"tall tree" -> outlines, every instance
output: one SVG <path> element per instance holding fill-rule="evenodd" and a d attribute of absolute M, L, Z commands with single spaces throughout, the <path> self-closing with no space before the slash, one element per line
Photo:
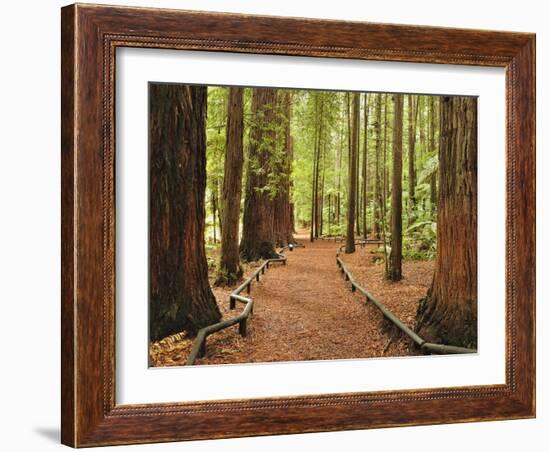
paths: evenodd
<path fill-rule="evenodd" d="M 392 211 L 391 218 L 391 247 L 388 278 L 393 281 L 399 281 L 402 277 L 402 140 L 403 118 L 403 96 L 395 94 L 394 97 L 393 139 L 392 159 L 393 163 L 392 178 L 392 188 L 391 207 Z"/>
<path fill-rule="evenodd" d="M 376 239 L 380 239 L 380 233 L 382 210 L 381 212 L 382 202 L 382 194 L 381 171 L 382 173 L 381 162 L 382 136 L 382 114 L 381 116 L 382 101 L 381 94 L 376 94 L 375 115 L 376 116 L 375 123 L 376 144 L 375 151 L 375 172 L 374 195 L 374 214 L 373 231 Z"/>
<path fill-rule="evenodd" d="M 326 127 L 324 131 L 322 147 L 322 168 L 320 190 L 320 194 L 318 197 L 318 201 L 319 205 L 318 210 L 318 215 L 319 233 L 321 237 L 323 234 L 323 222 L 324 202 L 325 184 L 326 162 L 326 156 L 327 152 L 326 147 Z"/>
<path fill-rule="evenodd" d="M 362 170 L 362 188 L 361 192 L 362 196 L 362 202 L 361 206 L 362 214 L 363 238 L 366 239 L 368 234 L 367 227 L 367 214 L 368 196 L 367 192 L 368 182 L 368 139 L 367 135 L 368 131 L 368 94 L 365 93 L 363 99 L 363 121 L 364 125 L 363 134 L 363 147 Z"/>
<path fill-rule="evenodd" d="M 213 188 L 211 191 L 211 200 L 212 218 L 213 238 L 213 242 L 217 244 L 217 213 L 219 213 L 218 204 L 218 199 L 217 197 L 218 193 L 218 189 L 217 185 L 218 185 L 217 179 L 215 179 Z"/>
<path fill-rule="evenodd" d="M 355 198 L 356 204 L 355 211 L 356 233 L 357 237 L 361 235 L 361 229 L 360 225 L 361 215 L 361 184 L 360 175 L 361 177 L 360 169 L 361 171 L 360 156 L 361 154 L 359 150 L 359 137 L 358 140 L 358 146 L 355 158 L 356 158 L 356 191 Z M 358 136 L 360 132 L 360 123 L 359 121 L 358 130 Z M 360 112 L 359 115 L 360 118 Z"/>
<path fill-rule="evenodd" d="M 216 285 L 233 285 L 242 277 L 242 270 L 239 257 L 239 217 L 241 200 L 243 155 L 243 100 L 244 88 L 230 87 L 228 94 L 227 122 L 226 133 L 226 148 L 222 200 L 222 220 L 223 228 L 221 242 L 221 255 L 218 275 Z"/>
<path fill-rule="evenodd" d="M 418 103 L 416 100 L 416 96 L 408 95 L 408 201 L 408 221 L 409 225 L 414 222 L 415 210 L 415 202 L 416 194 L 415 196 L 416 178 L 415 155 L 416 131 L 416 117 L 418 109 Z"/>
<path fill-rule="evenodd" d="M 314 103 L 314 125 L 315 129 L 314 142 L 313 168 L 312 173 L 312 185 L 311 208 L 311 218 L 310 241 L 313 242 L 313 240 L 319 236 L 318 219 L 318 209 L 319 205 L 318 200 L 318 187 L 319 175 L 320 149 L 322 130 L 322 102 L 321 93 L 313 93 Z"/>
<path fill-rule="evenodd" d="M 203 327 L 220 321 L 221 315 L 209 284 L 207 264 L 204 245 L 206 170 L 206 132 L 207 88 L 200 86 L 152 84 L 150 88 L 149 107 L 150 131 L 150 246 L 150 298 L 149 302 L 150 324 L 150 339 L 154 341 L 177 332 L 187 331 L 193 334 Z"/>
<path fill-rule="evenodd" d="M 282 151 L 279 156 L 276 167 L 277 172 L 278 184 L 276 195 L 274 201 L 274 237 L 275 243 L 279 246 L 286 246 L 290 243 L 294 243 L 293 234 L 293 226 L 291 220 L 291 205 L 290 200 L 291 174 L 293 154 L 291 131 L 291 94 L 288 90 L 281 93 L 279 117 L 280 125 L 278 129 L 282 134 Z"/>
<path fill-rule="evenodd" d="M 388 125 L 389 95 L 385 93 L 384 98 L 384 118 L 383 122 L 384 126 L 383 141 L 383 175 L 382 208 L 382 215 L 384 224 L 386 224 L 387 202 L 389 190 L 389 170 L 387 162 L 388 134 Z"/>
<path fill-rule="evenodd" d="M 477 102 L 475 98 L 467 97 L 442 97 L 440 103 L 439 186 L 437 219 L 437 252 L 433 282 L 426 296 L 420 303 L 417 315 L 417 330 L 426 340 L 467 347 L 477 347 L 477 167 L 476 163 L 477 143 Z"/>
<path fill-rule="evenodd" d="M 336 150 L 335 166 L 336 176 L 336 196 L 335 219 L 336 223 L 339 227 L 340 223 L 341 211 L 341 188 L 342 178 L 341 176 L 342 158 L 343 124 L 342 118 L 340 115 L 340 127 L 338 133 L 338 140 Z"/>
<path fill-rule="evenodd" d="M 262 258 L 273 258 L 277 256 L 274 245 L 273 228 L 273 195 L 269 177 L 271 172 L 272 156 L 275 152 L 276 140 L 276 126 L 275 122 L 277 103 L 277 90 L 270 88 L 255 88 L 252 94 L 252 112 L 253 120 L 250 131 L 248 154 L 248 161 L 243 219 L 243 231 L 240 246 L 241 257 L 246 261 L 253 261 Z"/>
<path fill-rule="evenodd" d="M 221 184 L 220 182 L 220 178 L 216 178 L 215 183 L 216 200 L 217 204 L 218 220 L 219 225 L 220 235 L 223 235 L 223 230 L 222 213 L 223 207 L 224 206 L 220 205 L 222 201 L 221 200 L 223 196 L 223 179 L 221 179 Z"/>
<path fill-rule="evenodd" d="M 360 100 L 360 96 L 358 92 L 353 94 L 352 111 L 352 122 L 350 148 L 350 174 L 348 202 L 347 234 L 345 252 L 348 253 L 353 253 L 355 250 L 355 236 L 354 232 L 355 214 L 357 187 L 357 159 L 359 143 Z"/>
<path fill-rule="evenodd" d="M 383 104 L 384 104 L 383 135 L 383 150 L 381 174 L 382 172 L 382 188 L 380 192 L 379 201 L 380 206 L 379 206 L 381 222 L 381 228 L 383 244 L 385 270 L 385 274 L 389 275 L 389 264 L 387 240 L 387 198 L 389 182 L 389 172 L 387 164 L 387 149 L 388 111 L 389 107 L 388 102 L 389 95 L 385 93 Z"/>

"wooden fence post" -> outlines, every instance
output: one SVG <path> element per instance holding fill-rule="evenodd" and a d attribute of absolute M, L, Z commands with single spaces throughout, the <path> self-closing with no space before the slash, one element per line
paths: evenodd
<path fill-rule="evenodd" d="M 242 337 L 246 337 L 247 335 L 247 319 L 245 318 L 239 322 L 239 332 Z"/>

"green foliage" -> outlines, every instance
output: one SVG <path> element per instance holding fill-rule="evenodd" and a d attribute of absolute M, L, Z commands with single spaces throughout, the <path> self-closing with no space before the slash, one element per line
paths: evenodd
<path fill-rule="evenodd" d="M 437 154 L 428 158 L 423 162 L 423 166 L 418 173 L 417 183 L 423 184 L 425 185 L 433 175 L 437 172 L 438 166 L 438 158 Z"/>
<path fill-rule="evenodd" d="M 219 253 L 220 247 L 219 242 L 215 244 L 207 241 L 205 244 L 205 250 L 207 261 L 207 263 L 209 270 L 217 270 L 219 266 Z"/>
<path fill-rule="evenodd" d="M 279 101 L 276 105 L 267 105 L 255 116 L 251 111 L 253 87 L 244 90 L 244 142 L 246 171 L 267 175 L 266 185 L 256 188 L 274 198 L 284 185 L 286 163 L 285 140 L 285 123 L 290 120 L 294 159 L 290 162 L 291 180 L 291 196 L 296 224 L 307 228 L 311 223 L 315 149 L 320 148 L 319 169 L 319 185 L 322 191 L 323 235 L 345 235 L 346 227 L 349 174 L 349 160 L 348 93 L 331 91 L 292 90 L 292 111 L 290 119 Z M 418 111 L 414 119 L 415 146 L 414 150 L 415 180 L 414 201 L 409 192 L 408 150 L 409 100 L 405 103 L 403 135 L 403 257 L 410 259 L 434 259 L 436 252 L 436 212 L 431 203 L 431 184 L 438 170 L 438 126 L 431 132 L 432 114 L 430 96 L 414 96 Z M 375 206 L 379 208 L 379 200 L 374 198 L 374 183 L 376 175 L 376 147 L 378 126 L 383 140 L 378 161 L 380 185 L 385 192 L 384 217 L 379 224 L 385 226 L 388 236 L 390 222 L 393 103 L 390 95 L 374 93 L 361 93 L 359 166 L 361 170 L 364 156 L 365 130 L 367 146 L 367 202 L 366 207 L 367 229 L 371 234 L 374 226 Z M 218 219 L 213 216 L 213 199 L 222 192 L 224 170 L 228 87 L 208 87 L 207 147 L 206 236 L 212 239 L 216 222 L 216 238 L 220 237 Z M 258 159 L 250 160 L 249 145 L 254 145 L 269 156 L 268 162 L 262 165 Z M 382 107 L 381 124 L 376 123 L 375 107 L 379 95 Z M 261 127 L 255 143 L 250 132 L 253 127 Z M 275 118 L 268 122 L 260 120 L 268 111 Z M 368 123 L 364 123 L 365 99 L 368 113 Z M 336 203 L 339 198 L 340 215 L 336 216 Z M 359 187 L 362 187 L 363 174 L 359 173 Z M 278 89 L 279 99 L 286 90 Z M 362 224 L 363 213 L 359 216 Z M 382 153 L 385 148 L 385 159 Z"/>
<path fill-rule="evenodd" d="M 228 89 L 224 87 L 208 87 L 208 104 L 207 135 L 207 167 L 208 187 L 212 189 L 212 182 L 223 177 L 223 169 L 225 154 L 226 125 L 227 117 L 227 97 Z"/>
<path fill-rule="evenodd" d="M 437 223 L 430 220 L 416 222 L 405 230 L 403 236 L 403 254 L 405 258 L 423 260 L 429 260 L 435 258 L 437 238 Z"/>

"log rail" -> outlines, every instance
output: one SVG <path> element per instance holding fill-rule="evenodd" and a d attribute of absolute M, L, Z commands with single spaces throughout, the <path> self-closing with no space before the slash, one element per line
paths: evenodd
<path fill-rule="evenodd" d="M 206 353 L 206 341 L 208 336 L 216 332 L 237 324 L 239 324 L 239 332 L 242 337 L 247 336 L 247 322 L 249 317 L 253 312 L 254 300 L 248 296 L 242 296 L 241 294 L 245 289 L 249 296 L 251 291 L 251 286 L 254 280 L 260 281 L 260 275 L 265 273 L 266 269 L 270 268 L 270 264 L 279 263 L 286 265 L 287 257 L 282 253 L 286 247 L 282 247 L 276 252 L 280 257 L 265 260 L 243 283 L 232 292 L 229 298 L 229 303 L 230 309 L 235 309 L 237 302 L 245 305 L 241 313 L 234 317 L 205 327 L 199 330 L 192 346 L 191 351 L 185 365 L 193 365 L 195 361 L 198 357 L 203 357 Z M 292 245 L 295 247 L 304 245 Z"/>
<path fill-rule="evenodd" d="M 340 257 L 340 253 L 344 247 L 342 246 L 338 248 L 336 255 L 336 262 L 341 272 L 344 276 L 345 280 L 350 282 L 352 292 L 358 291 L 366 297 L 366 302 L 370 302 L 380 310 L 383 315 L 387 319 L 408 337 L 422 350 L 428 353 L 437 354 L 468 354 L 477 353 L 476 349 L 466 348 L 442 344 L 431 343 L 426 341 L 417 334 L 392 313 L 389 309 L 367 290 L 360 285 L 355 279 Z M 355 243 L 363 246 L 364 241 L 362 240 Z"/>

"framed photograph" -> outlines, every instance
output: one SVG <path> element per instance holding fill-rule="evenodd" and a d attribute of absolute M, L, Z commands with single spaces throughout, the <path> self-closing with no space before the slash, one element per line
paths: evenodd
<path fill-rule="evenodd" d="M 62 442 L 77 447 L 525 418 L 535 417 L 535 35 L 520 33 L 74 4 L 62 9 Z"/>

